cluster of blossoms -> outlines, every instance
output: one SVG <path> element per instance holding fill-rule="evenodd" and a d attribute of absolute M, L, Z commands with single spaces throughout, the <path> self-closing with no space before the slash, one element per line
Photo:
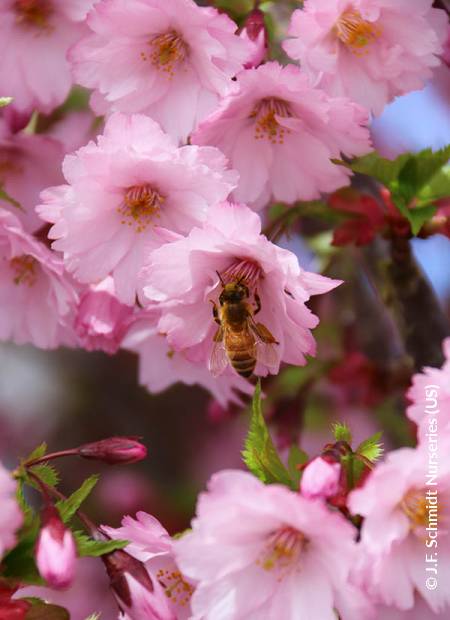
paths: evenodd
<path fill-rule="evenodd" d="M 385 194 L 383 209 L 370 198 L 352 200 L 348 194 L 352 172 L 343 161 L 372 152 L 369 121 L 397 96 L 422 87 L 444 55 L 448 32 L 446 12 L 432 7 L 432 0 L 307 0 L 292 15 L 282 48 L 294 62 L 283 66 L 270 58 L 263 12 L 253 9 L 241 29 L 225 13 L 189 0 L 12 0 L 2 3 L 0 95 L 13 98 L 0 116 L 0 339 L 51 349 L 62 345 L 114 353 L 123 347 L 140 355 L 140 382 L 156 393 L 176 381 L 204 386 L 224 408 L 254 391 L 248 377 L 277 375 L 282 364 L 304 365 L 317 348 L 312 333 L 320 319 L 306 306 L 312 296 L 331 292 L 341 281 L 304 270 L 294 253 L 277 245 L 268 233 L 269 206 L 315 200 L 332 193 L 329 206 L 362 216 L 336 231 L 335 244 L 366 243 L 381 231 L 409 237 L 409 225 Z M 392 452 L 379 466 L 365 460 L 358 485 L 349 485 L 345 465 L 355 456 L 347 442 L 337 442 L 305 466 L 299 488 L 264 483 L 248 472 L 224 471 L 214 475 L 199 501 L 192 529 L 175 541 L 152 516 L 125 517 L 121 528 L 101 528 L 102 540 L 127 539 L 128 547 L 103 555 L 123 619 L 271 620 L 300 618 L 357 620 L 417 609 L 436 616 L 450 604 L 449 588 L 427 589 L 422 571 L 430 501 L 423 484 L 433 426 L 424 416 L 428 399 L 438 399 L 441 407 L 439 454 L 450 450 L 450 359 L 439 369 L 427 369 L 414 377 L 407 416 L 418 425 L 418 446 Z M 38 571 L 55 588 L 65 587 L 72 581 L 76 555 L 75 541 L 43 490 L 46 502 L 35 556 Z M 14 545 L 23 517 L 13 496 L 16 485 L 6 470 L 0 469 L 0 559 Z M 449 578 L 450 464 L 443 459 L 439 472 L 440 571 Z M 102 120 L 88 114 L 64 119 L 62 105 L 74 84 L 90 90 L 90 107 Z M 100 458 L 101 447 L 78 449 L 77 456 Z M 8 593 L 6 605 L 19 608 Z M 444 344 L 449 359 L 450 341 Z"/>
<path fill-rule="evenodd" d="M 99 1 L 17 0 L 1 8 L 4 57 L 0 74 L 0 91 L 14 99 L 1 118 L 0 181 L 5 194 L 0 203 L 1 279 L 0 337 L 51 349 L 61 344 L 114 353 L 122 346 L 139 352 L 141 381 L 155 392 L 177 380 L 204 385 L 224 406 L 250 388 L 236 370 L 237 345 L 230 344 L 237 328 L 227 329 L 222 288 L 240 282 L 244 287 L 248 366 L 258 374 L 277 373 L 282 362 L 301 365 L 316 347 L 310 331 L 318 322 L 305 305 L 310 296 L 331 290 L 338 283 L 302 270 L 295 255 L 274 245 L 262 232 L 259 217 L 250 210 L 262 211 L 275 200 L 288 204 L 317 198 L 349 184 L 351 171 L 331 160 L 362 155 L 372 150 L 368 125 L 371 110 L 378 112 L 395 96 L 421 86 L 439 60 L 445 39 L 445 13 L 422 1 L 415 16 L 403 21 L 406 4 L 377 0 L 305 2 L 303 9 L 294 11 L 284 48 L 302 67 L 267 61 L 267 34 L 262 11 L 252 10 L 240 32 L 225 13 L 199 6 L 191 0 L 103 0 Z M 51 121 L 45 134 L 24 130 L 33 111 L 48 114 L 62 103 L 73 83 L 92 89 L 91 107 L 106 120 L 95 140 L 83 144 L 91 135 L 85 120 L 73 119 L 60 129 Z M 76 136 L 75 124 L 85 123 Z M 412 43 L 420 30 L 420 45 Z"/>

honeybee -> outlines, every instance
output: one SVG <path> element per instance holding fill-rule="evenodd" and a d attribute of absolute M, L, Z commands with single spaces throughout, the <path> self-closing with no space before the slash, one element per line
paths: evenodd
<path fill-rule="evenodd" d="M 249 288 L 241 281 L 230 282 L 225 284 L 218 273 L 223 288 L 219 297 L 220 308 L 212 301 L 214 319 L 219 326 L 214 337 L 214 343 L 210 359 L 209 367 L 213 376 L 219 376 L 225 369 L 228 362 L 241 377 L 250 378 L 258 360 L 271 368 L 278 364 L 278 357 L 275 345 L 279 344 L 269 330 L 263 324 L 255 322 L 254 317 L 261 309 L 261 303 L 258 294 L 254 292 L 255 309 L 249 301 L 250 297 Z"/>

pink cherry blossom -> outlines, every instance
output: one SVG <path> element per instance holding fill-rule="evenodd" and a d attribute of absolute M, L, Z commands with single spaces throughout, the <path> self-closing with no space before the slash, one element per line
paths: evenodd
<path fill-rule="evenodd" d="M 40 532 L 36 548 L 36 563 L 40 574 L 52 588 L 63 589 L 68 587 L 73 580 L 75 572 L 76 558 L 76 549 L 75 542 L 71 530 L 65 527 L 58 514 L 53 506 L 44 509 L 43 526 Z"/>
<path fill-rule="evenodd" d="M 299 69 L 292 65 L 283 67 L 274 61 L 240 73 L 237 78 L 238 90 L 228 96 L 217 110 L 202 122 L 191 138 L 193 144 L 218 146 L 230 160 L 231 164 L 240 174 L 240 182 L 233 195 L 235 200 L 252 204 L 256 208 L 264 207 L 272 199 L 289 203 L 318 198 L 321 192 L 330 192 L 349 183 L 350 173 L 347 168 L 333 164 L 330 158 L 341 158 L 341 152 L 349 156 L 366 154 L 370 149 L 369 133 L 365 125 L 368 119 L 363 109 L 344 98 L 331 98 L 322 91 L 313 87 Z"/>
<path fill-rule="evenodd" d="M 447 31 L 447 18 L 444 11 L 432 8 L 433 0 L 310 0 L 305 0 L 303 8 L 295 11 L 292 16 L 289 33 L 293 38 L 284 42 L 283 46 L 288 55 L 300 61 L 303 69 L 329 93 L 336 96 L 347 96 L 379 115 L 387 103 L 397 96 L 422 87 L 432 74 L 431 69 L 439 64 L 438 54 L 442 53 Z"/>
<path fill-rule="evenodd" d="M 414 607 L 409 610 L 400 610 L 396 608 L 382 606 L 377 609 L 377 613 L 374 620 L 448 620 L 448 612 L 444 610 L 443 612 L 437 614 L 432 611 L 422 597 L 416 596 Z"/>
<path fill-rule="evenodd" d="M 131 556 L 144 563 L 146 569 L 154 582 L 158 582 L 167 597 L 168 606 L 177 620 L 184 620 L 190 617 L 190 601 L 194 587 L 182 574 L 175 561 L 173 550 L 173 542 L 169 534 L 156 518 L 141 511 L 136 514 L 136 519 L 126 515 L 122 521 L 122 527 L 116 529 L 103 526 L 104 531 L 113 539 L 123 539 L 131 542 L 125 549 Z"/>
<path fill-rule="evenodd" d="M 114 282 L 115 293 L 121 302 L 132 305 L 138 290 L 139 271 L 148 253 L 171 237 L 161 227 L 184 234 L 205 218 L 208 206 L 226 198 L 235 185 L 237 173 L 226 170 L 226 159 L 217 149 L 188 146 L 178 148 L 153 120 L 142 115 L 127 116 L 117 113 L 108 118 L 103 135 L 64 159 L 63 171 L 68 184 L 44 191 L 41 196 L 44 204 L 37 208 L 42 218 L 54 224 L 49 233 L 49 237 L 56 240 L 51 247 L 63 253 L 66 268 L 81 282 L 96 284 L 111 274 Z"/>
<path fill-rule="evenodd" d="M 339 488 L 339 482 L 341 471 L 341 465 L 335 462 L 331 463 L 320 457 L 311 461 L 304 470 L 302 475 L 300 487 L 302 495 L 309 499 L 324 498 L 330 497 L 336 494 Z"/>
<path fill-rule="evenodd" d="M 21 210 L 13 207 L 6 201 L 0 200 L 1 206 L 8 209 L 13 209 L 15 213 L 22 221 L 29 232 L 34 232 L 44 224 L 33 209 L 39 201 L 39 193 L 48 186 L 64 182 L 60 167 L 64 156 L 64 151 L 60 142 L 48 136 L 33 134 L 27 134 L 22 131 L 16 133 L 12 133 L 5 118 L 0 118 L 0 184 L 10 197 L 21 205 Z"/>
<path fill-rule="evenodd" d="M 80 84 L 96 90 L 91 103 L 98 114 L 108 110 L 147 114 L 160 123 L 164 130 L 177 139 L 185 140 L 197 123 L 216 106 L 220 96 L 226 95 L 233 87 L 232 77 L 241 69 L 248 56 L 249 48 L 245 41 L 235 35 L 236 25 L 224 14 L 219 14 L 215 9 L 198 7 L 192 0 L 106 0 L 96 5 L 88 17 L 88 24 L 92 32 L 70 51 L 75 76 Z"/>
<path fill-rule="evenodd" d="M 198 385 L 209 391 L 221 406 L 226 407 L 229 403 L 242 404 L 239 393 L 251 395 L 254 389 L 249 383 L 230 370 L 220 377 L 215 379 L 204 365 L 196 360 L 196 347 L 179 351 L 172 350 L 165 336 L 157 328 L 159 314 L 141 313 L 136 318 L 124 340 L 123 348 L 136 352 L 139 356 L 139 383 L 145 385 L 151 393 L 159 393 L 175 383 L 180 382 L 189 385 Z"/>
<path fill-rule="evenodd" d="M 126 305 L 120 302 L 115 295 L 112 277 L 107 277 L 97 285 L 90 285 L 81 296 L 76 315 L 74 327 L 79 341 L 82 347 L 89 351 L 100 350 L 110 354 L 116 353 L 129 326 L 133 311 L 132 307 Z"/>
<path fill-rule="evenodd" d="M 450 573 L 450 461 L 448 457 L 450 446 L 450 437 L 442 435 L 435 444 L 436 450 L 431 453 L 432 445 L 420 446 L 416 449 L 405 448 L 389 453 L 385 461 L 377 466 L 367 479 L 363 487 L 352 492 L 349 497 L 349 507 L 353 514 L 359 514 L 365 517 L 361 533 L 360 562 L 355 568 L 355 580 L 363 585 L 378 602 L 404 610 L 413 608 L 415 590 L 420 594 L 436 614 L 450 604 L 450 591 L 444 585 Z M 436 550 L 436 530 L 439 536 L 439 573 L 442 579 L 442 586 L 434 590 L 426 588 L 427 573 L 425 569 L 425 553 L 432 555 Z"/>
<path fill-rule="evenodd" d="M 67 49 L 85 33 L 84 19 L 94 0 L 15 0 L 8 2 L 3 2 L 0 11 L 0 55 L 2 59 L 0 66 L 0 93 L 13 97 L 15 107 L 22 111 L 30 112 L 36 109 L 44 113 L 49 113 L 64 101 L 70 90 L 72 83 L 69 63 L 66 58 Z"/>
<path fill-rule="evenodd" d="M 204 228 L 194 228 L 187 238 L 181 238 L 154 251 L 151 256 L 149 265 L 143 270 L 144 294 L 151 302 L 160 302 L 162 315 L 157 328 L 166 335 L 170 345 L 175 351 L 194 348 L 196 361 L 205 363 L 211 356 L 212 349 L 219 354 L 214 364 L 214 354 L 211 368 L 216 376 L 227 368 L 227 358 L 213 343 L 218 327 L 213 317 L 213 304 L 219 305 L 218 299 L 224 284 L 235 281 L 246 285 L 249 296 L 248 301 L 256 311 L 259 297 L 261 308 L 255 320 L 269 330 L 277 343 L 266 346 L 255 337 L 257 356 L 256 374 L 278 373 L 280 361 L 300 365 L 306 364 L 305 354 L 315 355 L 315 343 L 310 330 L 318 324 L 318 318 L 304 305 L 311 295 L 324 293 L 336 287 L 341 282 L 302 270 L 294 254 L 271 243 L 261 232 L 260 217 L 244 205 L 225 203 L 210 208 Z"/>
<path fill-rule="evenodd" d="M 210 480 L 207 491 L 199 496 L 196 517 L 192 522 L 192 530 L 174 542 L 175 557 L 183 573 L 197 583 L 192 599 L 193 618 L 209 620 L 220 617 L 236 620 L 292 620 L 305 617 L 323 620 L 335 620 L 335 608 L 343 620 L 359 620 L 372 617 L 361 592 L 349 583 L 348 578 L 356 553 L 355 528 L 339 514 L 331 511 L 321 502 L 308 500 L 280 485 L 265 485 L 249 473 L 230 470 L 217 473 Z"/>
<path fill-rule="evenodd" d="M 426 441 L 426 434 L 432 432 L 439 434 L 445 432 L 450 434 L 450 337 L 443 342 L 443 350 L 446 359 L 441 369 L 426 367 L 421 372 L 414 375 L 412 379 L 412 385 L 407 392 L 407 396 L 411 403 L 406 412 L 408 417 L 418 425 L 419 438 Z M 433 419 L 437 419 L 437 423 L 433 423 Z"/>
<path fill-rule="evenodd" d="M 40 348 L 55 348 L 60 344 L 70 342 L 70 314 L 76 302 L 76 294 L 65 273 L 62 261 L 43 244 L 25 232 L 21 224 L 13 213 L 0 208 L 0 340 L 11 340 L 18 344 L 31 343 Z"/>
<path fill-rule="evenodd" d="M 173 612 L 164 588 L 160 583 L 146 568 L 142 562 L 129 553 L 123 550 L 117 550 L 111 553 L 101 556 L 111 583 L 111 587 L 120 609 L 119 619 L 124 620 L 177 620 Z M 112 537 L 118 531 L 110 528 L 104 528 L 104 531 L 110 530 Z"/>
<path fill-rule="evenodd" d="M 22 513 L 15 498 L 16 488 L 16 484 L 8 471 L 0 464 L 0 503 L 1 507 L 0 514 L 0 560 L 4 556 L 5 552 L 12 548 L 16 542 L 16 533 L 22 524 L 23 518 Z"/>

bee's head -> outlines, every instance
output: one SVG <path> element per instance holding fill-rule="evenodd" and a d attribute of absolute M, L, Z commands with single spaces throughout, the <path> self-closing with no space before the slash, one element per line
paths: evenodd
<path fill-rule="evenodd" d="M 232 303 L 238 303 L 249 297 L 249 290 L 247 286 L 243 283 L 238 281 L 225 284 L 219 298 L 219 301 L 222 306 L 224 302 Z"/>

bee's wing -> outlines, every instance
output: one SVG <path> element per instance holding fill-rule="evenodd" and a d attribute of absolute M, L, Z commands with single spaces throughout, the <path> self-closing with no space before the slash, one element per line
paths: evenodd
<path fill-rule="evenodd" d="M 225 369 L 228 363 L 228 359 L 226 351 L 223 340 L 224 332 L 223 328 L 219 327 L 214 337 L 214 342 L 213 347 L 209 361 L 209 369 L 213 376 L 217 377 L 221 375 Z"/>
<path fill-rule="evenodd" d="M 269 330 L 261 323 L 256 324 L 252 317 L 248 324 L 249 325 L 255 337 L 256 343 L 256 356 L 258 361 L 270 368 L 276 368 L 279 363 L 279 354 L 276 347 L 279 344 Z"/>

